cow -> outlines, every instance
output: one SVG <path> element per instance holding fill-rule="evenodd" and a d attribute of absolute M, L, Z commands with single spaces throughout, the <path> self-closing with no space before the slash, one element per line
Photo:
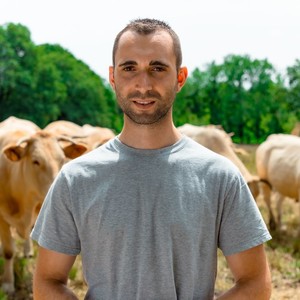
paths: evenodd
<path fill-rule="evenodd" d="M 64 120 L 58 120 L 50 123 L 44 128 L 45 131 L 60 135 L 64 135 L 85 144 L 87 148 L 87 152 L 91 151 L 109 140 L 115 136 L 114 132 L 110 129 L 105 127 L 93 126 L 89 124 L 86 124 L 82 126 L 76 124 L 70 121 Z"/>
<path fill-rule="evenodd" d="M 84 140 L 91 149 L 91 150 L 96 148 L 105 143 L 111 139 L 115 137 L 115 133 L 111 129 L 103 127 L 88 125 L 90 124 L 86 124 L 82 126 L 84 133 L 86 137 Z"/>
<path fill-rule="evenodd" d="M 243 163 L 237 155 L 236 153 L 242 152 L 233 143 L 231 138 L 231 134 L 226 133 L 220 126 L 214 125 L 198 126 L 190 124 L 184 124 L 184 125 L 177 127 L 180 132 L 188 136 L 197 142 L 201 144 L 207 148 L 217 153 L 226 157 L 234 163 L 238 168 L 245 179 L 254 198 L 256 199 L 259 193 L 259 178 L 256 176 L 251 174 Z"/>
<path fill-rule="evenodd" d="M 18 118 L 14 116 L 11 116 L 1 122 L 0 123 L 0 133 L 2 128 L 4 131 L 8 128 L 10 128 L 10 130 L 17 129 L 15 130 L 22 129 L 26 130 L 27 133 L 35 133 L 36 131 L 41 130 L 41 128 L 35 124 L 35 123 L 29 120 L 23 119 Z"/>
<path fill-rule="evenodd" d="M 65 137 L 60 137 L 44 131 L 26 120 L 18 119 L 13 117 L 7 119 L 0 124 L 0 237 L 4 259 L 4 273 L 2 277 L 2 289 L 6 292 L 11 294 L 14 290 L 14 274 L 13 270 L 14 248 L 14 240 L 11 234 L 11 228 L 14 228 L 20 237 L 29 241 L 29 235 L 45 196 L 51 184 L 62 166 L 68 159 L 72 159 L 79 156 L 86 150 L 85 146 L 77 143 Z M 60 141 L 64 142 L 63 146 Z"/>
<path fill-rule="evenodd" d="M 1 137 L 8 127 L 10 131 L 15 131 L 15 136 L 17 140 L 17 131 L 19 131 L 20 137 L 24 137 L 24 135 L 28 135 L 33 134 L 39 130 L 41 130 L 41 128 L 31 121 L 30 120 L 22 119 L 18 118 L 14 116 L 10 116 L 5 120 L 1 122 L 0 121 L 0 135 Z M 24 256 L 30 256 L 30 251 L 32 250 L 31 245 L 31 240 L 29 239 L 25 241 L 24 246 Z M 3 129 L 2 131 L 1 129 L 2 127 Z"/>
<path fill-rule="evenodd" d="M 256 151 L 256 167 L 258 176 L 261 181 L 261 193 L 268 208 L 269 214 L 269 226 L 271 230 L 280 229 L 281 227 L 282 211 L 282 202 L 285 196 L 291 198 L 298 200 L 300 199 L 300 137 L 288 134 L 272 134 L 262 143 L 258 147 Z M 277 223 L 276 221 L 271 206 L 271 196 L 273 191 L 276 196 L 278 201 L 277 206 Z"/>
<path fill-rule="evenodd" d="M 71 137 L 74 136 L 83 136 L 83 130 L 81 126 L 73 122 L 65 120 L 58 120 L 50 123 L 45 127 L 42 129 L 48 132 L 51 132 L 57 135 L 63 135 Z"/>

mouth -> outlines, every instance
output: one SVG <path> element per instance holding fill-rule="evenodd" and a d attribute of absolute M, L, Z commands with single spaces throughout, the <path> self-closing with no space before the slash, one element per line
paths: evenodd
<path fill-rule="evenodd" d="M 142 109 L 146 109 L 150 108 L 154 105 L 155 101 L 145 100 L 136 100 L 132 102 L 139 108 Z"/>

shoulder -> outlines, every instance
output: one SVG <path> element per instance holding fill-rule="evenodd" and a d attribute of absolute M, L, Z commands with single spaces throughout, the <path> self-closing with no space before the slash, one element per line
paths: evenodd
<path fill-rule="evenodd" d="M 238 168 L 226 157 L 211 150 L 198 143 L 192 139 L 188 137 L 183 137 L 186 141 L 184 149 L 184 153 L 186 153 L 186 158 L 196 163 L 198 163 L 205 164 L 218 169 L 219 170 L 223 170 L 233 172 L 235 173 L 238 172 Z"/>

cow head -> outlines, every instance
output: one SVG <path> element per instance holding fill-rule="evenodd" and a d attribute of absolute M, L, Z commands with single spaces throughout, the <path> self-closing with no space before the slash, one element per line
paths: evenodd
<path fill-rule="evenodd" d="M 9 146 L 4 147 L 3 152 L 9 160 L 14 162 L 19 161 L 28 153 L 29 147 L 34 141 L 34 137 L 25 137 L 27 138 L 20 139 L 17 143 L 8 145 Z M 56 139 L 60 146 L 66 158 L 73 159 L 82 155 L 88 148 L 82 143 L 78 143 L 71 139 L 63 136 L 61 136 L 56 138 Z M 38 136 L 45 138 L 52 136 L 47 133 L 43 133 Z"/>
<path fill-rule="evenodd" d="M 87 147 L 68 138 L 64 137 L 58 137 L 52 134 L 40 131 L 33 135 L 24 138 L 13 144 L 8 145 L 3 149 L 3 153 L 8 160 L 17 164 L 11 167 L 16 172 L 14 176 L 19 179 L 19 183 L 22 187 L 24 194 L 26 193 L 28 198 L 34 198 L 40 201 L 42 201 L 55 177 L 64 163 L 81 155 L 86 151 Z"/>

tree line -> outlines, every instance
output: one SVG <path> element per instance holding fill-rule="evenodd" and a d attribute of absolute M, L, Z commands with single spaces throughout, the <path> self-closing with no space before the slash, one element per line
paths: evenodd
<path fill-rule="evenodd" d="M 118 133 L 122 127 L 122 114 L 116 103 L 115 96 L 108 82 L 90 69 L 83 61 L 79 60 L 70 52 L 57 44 L 53 45 L 49 44 L 36 45 L 31 39 L 31 35 L 29 29 L 21 24 L 8 23 L 0 27 L 0 122 L 11 115 L 31 120 L 42 128 L 52 121 L 62 119 L 72 121 L 80 125 L 87 123 L 113 129 Z M 222 126 L 225 131 L 234 133 L 233 141 L 241 143 L 258 143 L 264 140 L 269 134 L 278 132 L 289 133 L 296 122 L 300 120 L 300 60 L 296 60 L 294 65 L 287 68 L 285 74 L 278 73 L 272 64 L 266 59 L 262 60 L 254 59 L 247 55 L 227 55 L 222 63 L 218 64 L 214 61 L 206 65 L 203 69 L 197 68 L 190 73 L 186 84 L 176 98 L 173 112 L 175 125 L 179 126 L 185 123 L 191 123 L 197 125 L 214 124 Z"/>

